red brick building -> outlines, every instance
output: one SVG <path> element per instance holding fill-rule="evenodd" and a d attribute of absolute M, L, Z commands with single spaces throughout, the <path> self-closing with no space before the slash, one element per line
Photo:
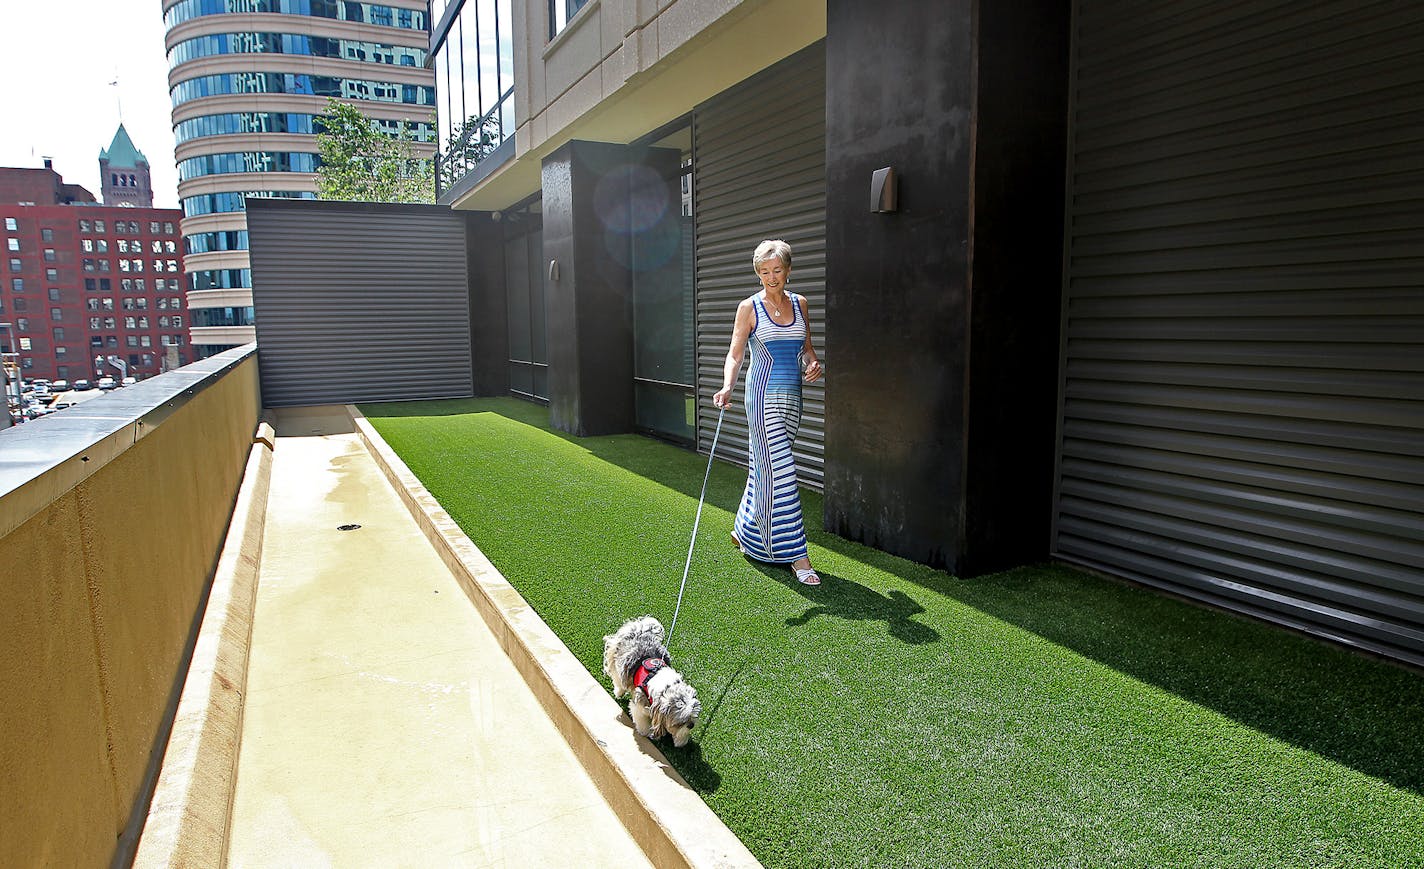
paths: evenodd
<path fill-rule="evenodd" d="M 85 188 L 68 184 L 48 165 L 43 169 L 0 168 L 0 245 L 4 246 L 3 282 L 0 289 L 0 330 L 0 348 L 7 362 L 18 361 L 22 377 L 72 380 L 127 375 L 144 378 L 192 360 L 183 287 L 183 250 L 179 209 L 99 205 Z M 125 363 L 126 370 L 109 362 L 111 356 Z M 165 356 L 171 346 L 174 359 Z M 97 369 L 96 357 L 104 357 Z"/>

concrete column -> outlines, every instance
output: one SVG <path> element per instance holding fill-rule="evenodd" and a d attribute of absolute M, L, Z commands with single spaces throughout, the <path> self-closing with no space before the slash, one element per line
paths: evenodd
<path fill-rule="evenodd" d="M 542 170 L 543 260 L 541 266 L 546 287 L 550 420 L 556 428 L 581 436 L 630 432 L 634 425 L 632 291 L 637 252 L 643 239 L 657 237 L 666 221 L 678 219 L 677 152 L 574 140 L 545 157 Z"/>
<path fill-rule="evenodd" d="M 827 71 L 827 258 L 826 357 L 834 362 L 827 388 L 825 519 L 829 530 L 965 576 L 1043 557 L 1047 552 L 1056 404 L 1067 61 L 1067 12 L 1048 0 L 979 4 L 966 0 L 940 2 L 828 0 Z M 870 192 L 873 171 L 889 166 L 899 177 L 897 212 L 871 213 Z"/>

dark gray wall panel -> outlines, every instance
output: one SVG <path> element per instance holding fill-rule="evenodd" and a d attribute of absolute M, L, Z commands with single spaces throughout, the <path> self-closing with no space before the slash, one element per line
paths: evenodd
<path fill-rule="evenodd" d="M 474 394 L 480 396 L 500 396 L 508 393 L 508 360 L 509 356 L 508 309 L 505 287 L 505 255 L 504 232 L 501 222 L 493 220 L 490 212 L 458 212 L 466 217 L 466 261 L 469 274 L 469 291 L 473 362 L 472 370 Z"/>
<path fill-rule="evenodd" d="M 1424 664 L 1424 168 L 1424 8 L 1410 3 L 1183 2 L 1147 4 L 1083 0 L 1076 7 L 1061 419 L 1053 546 L 1057 556 L 1398 657 Z"/>
<path fill-rule="evenodd" d="M 709 450 L 719 415 L 710 398 L 720 388 L 738 302 L 760 289 L 750 261 L 755 247 L 762 239 L 781 238 L 793 247 L 793 261 L 788 290 L 806 296 L 810 308 L 813 344 L 829 368 L 834 362 L 825 356 L 825 87 L 826 75 L 824 43 L 817 43 L 708 101 L 694 112 L 694 218 L 696 225 L 696 279 L 698 448 Z M 825 380 L 804 386 L 802 422 L 794 448 L 801 484 L 822 489 L 825 418 Z M 721 459 L 747 465 L 747 428 L 741 400 L 746 361 L 727 412 L 716 452 Z"/>
<path fill-rule="evenodd" d="M 426 398 L 465 397 L 473 394 L 470 289 L 467 278 L 465 217 L 444 207 L 271 199 L 249 199 L 247 213 L 263 401 L 270 407 Z"/>

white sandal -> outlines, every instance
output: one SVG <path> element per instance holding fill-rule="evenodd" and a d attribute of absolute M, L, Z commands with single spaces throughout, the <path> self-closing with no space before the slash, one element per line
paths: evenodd
<path fill-rule="evenodd" d="M 735 531 L 733 530 L 730 534 L 735 546 L 741 554 L 745 554 L 747 553 Z"/>
<path fill-rule="evenodd" d="M 820 586 L 821 580 L 813 568 L 806 568 L 804 569 L 794 569 L 797 580 L 804 585 L 813 586 Z"/>

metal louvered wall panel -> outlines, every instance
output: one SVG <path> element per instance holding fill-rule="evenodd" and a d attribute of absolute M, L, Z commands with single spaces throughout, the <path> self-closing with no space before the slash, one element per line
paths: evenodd
<path fill-rule="evenodd" d="M 466 396 L 473 395 L 470 309 L 463 216 L 444 207 L 289 200 L 250 201 L 247 212 L 260 373 L 264 404 L 270 407 Z"/>
<path fill-rule="evenodd" d="M 792 245 L 793 259 L 789 291 L 806 296 L 811 314 L 811 340 L 824 361 L 825 235 L 825 53 L 822 41 L 769 68 L 698 107 L 694 114 L 694 217 L 696 225 L 696 317 L 698 450 L 710 450 L 718 413 L 710 398 L 720 387 L 738 302 L 760 289 L 750 261 L 754 249 L 762 239 L 780 238 Z M 823 487 L 824 382 L 804 386 L 802 423 L 793 449 L 802 484 L 819 490 Z M 717 450 L 718 457 L 746 466 L 747 462 L 747 426 L 741 400 L 747 364 L 745 360 L 732 405 L 727 412 Z"/>
<path fill-rule="evenodd" d="M 1410 3 L 1298 3 L 1185 0 L 1151 4 L 1081 0 L 1075 8 L 1061 423 L 1053 548 L 1059 557 L 1418 663 L 1424 661 L 1424 156 L 1424 7 Z"/>

